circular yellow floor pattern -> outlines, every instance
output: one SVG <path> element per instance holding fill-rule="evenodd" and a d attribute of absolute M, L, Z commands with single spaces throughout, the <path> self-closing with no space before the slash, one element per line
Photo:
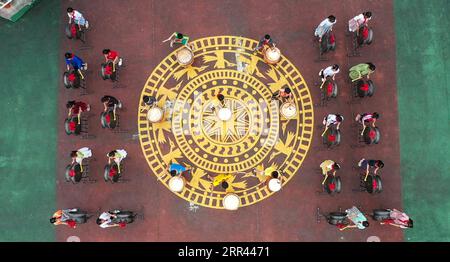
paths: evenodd
<path fill-rule="evenodd" d="M 226 193 L 232 192 L 238 195 L 242 206 L 252 205 L 274 194 L 268 189 L 264 175 L 254 174 L 253 169 L 263 170 L 271 166 L 283 172 L 284 187 L 299 170 L 311 143 L 313 128 L 313 109 L 312 100 L 306 84 L 299 72 L 292 63 L 283 56 L 275 66 L 266 64 L 261 54 L 252 52 L 258 42 L 244 37 L 225 36 L 202 38 L 193 42 L 195 63 L 187 67 L 180 66 L 176 59 L 176 50 L 169 55 L 154 69 L 142 91 L 140 102 L 145 94 L 158 98 L 158 107 L 165 109 L 162 122 L 150 123 L 147 119 L 147 110 L 141 101 L 139 106 L 138 123 L 141 146 L 145 157 L 154 175 L 168 188 L 170 176 L 167 171 L 170 163 L 179 163 L 191 168 L 191 172 L 185 175 L 186 184 L 183 190 L 177 195 L 193 203 L 213 208 L 223 208 L 222 200 Z M 279 112 L 280 103 L 271 100 L 272 94 L 284 87 L 289 87 L 293 92 L 298 114 L 294 118 L 286 119 Z M 211 179 L 221 174 L 230 176 L 227 180 L 229 187 L 226 191 L 219 186 L 213 187 Z M 222 108 L 231 112 L 231 116 L 225 120 L 218 119 Z M 219 93 L 225 96 L 224 106 L 217 102 L 215 98 Z"/>

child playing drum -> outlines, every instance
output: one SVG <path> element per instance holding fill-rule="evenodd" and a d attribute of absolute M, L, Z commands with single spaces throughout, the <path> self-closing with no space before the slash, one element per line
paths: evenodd
<path fill-rule="evenodd" d="M 170 47 L 173 47 L 173 44 L 176 43 L 181 44 L 192 50 L 193 48 L 193 46 L 189 44 L 188 43 L 190 38 L 188 36 L 178 32 L 174 32 L 169 38 L 161 42 L 164 42 L 162 43 L 169 41 L 170 39 Z"/>
<path fill-rule="evenodd" d="M 284 88 L 281 88 L 280 90 L 273 94 L 272 99 L 275 100 L 277 99 L 283 102 L 292 102 L 293 98 L 293 95 L 290 88 L 288 87 Z"/>
<path fill-rule="evenodd" d="M 266 45 L 270 47 L 274 47 L 276 46 L 273 40 L 270 35 L 266 34 L 263 38 L 261 38 L 258 44 L 254 50 L 252 51 L 260 51 L 264 49 L 262 48 Z"/>

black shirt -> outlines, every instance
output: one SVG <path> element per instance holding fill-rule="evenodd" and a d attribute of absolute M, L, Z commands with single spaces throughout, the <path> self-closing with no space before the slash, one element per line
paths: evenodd
<path fill-rule="evenodd" d="M 115 97 L 109 96 L 104 96 L 110 100 L 107 102 L 107 106 L 110 107 L 114 107 L 114 105 L 118 105 L 119 103 L 119 102 Z"/>

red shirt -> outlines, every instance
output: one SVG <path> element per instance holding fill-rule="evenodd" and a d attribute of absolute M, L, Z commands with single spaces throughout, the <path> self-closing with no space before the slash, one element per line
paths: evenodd
<path fill-rule="evenodd" d="M 108 53 L 107 58 L 107 59 L 112 60 L 116 59 L 117 56 L 118 58 L 118 52 L 112 50 Z"/>
<path fill-rule="evenodd" d="M 82 113 L 83 112 L 87 110 L 87 104 L 83 102 L 76 102 L 72 109 L 71 108 L 71 112 L 73 115 L 77 115 L 79 112 L 80 109 Z"/>

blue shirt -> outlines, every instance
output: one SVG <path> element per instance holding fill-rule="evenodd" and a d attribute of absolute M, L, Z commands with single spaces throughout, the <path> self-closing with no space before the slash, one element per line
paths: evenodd
<path fill-rule="evenodd" d="M 170 165 L 169 168 L 169 172 L 173 170 L 174 170 L 178 173 L 176 174 L 180 174 L 185 171 L 186 171 L 186 168 L 183 166 L 179 164 L 174 163 Z"/>
<path fill-rule="evenodd" d="M 82 68 L 82 67 L 84 63 L 82 59 L 74 55 L 74 57 L 70 59 L 67 59 L 66 57 L 66 63 L 67 65 L 71 65 L 75 68 Z"/>

